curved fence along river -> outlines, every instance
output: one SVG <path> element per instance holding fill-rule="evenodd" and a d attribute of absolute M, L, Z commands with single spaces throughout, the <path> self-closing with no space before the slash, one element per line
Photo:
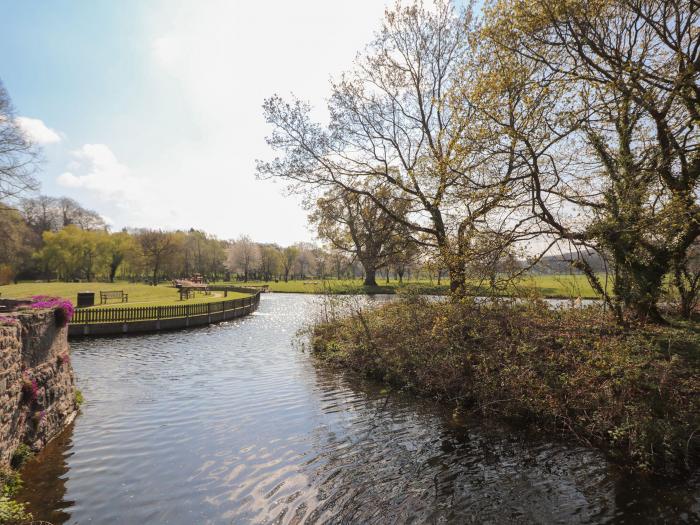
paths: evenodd
<path fill-rule="evenodd" d="M 294 341 L 295 332 L 310 320 L 319 300 L 310 295 L 270 294 L 263 296 L 257 313 L 231 322 L 183 331 L 137 336 L 79 340 L 72 344 L 72 361 L 87 402 L 76 422 L 25 468 L 26 489 L 19 497 L 28 502 L 36 518 L 56 523 L 157 524 L 238 523 L 593 523 L 700 522 L 700 476 L 680 482 L 646 480 L 626 475 L 597 452 L 571 444 L 527 436 L 524 432 L 476 420 L 456 421 L 450 408 L 402 393 L 388 393 L 382 386 L 321 369 Z"/>
<path fill-rule="evenodd" d="M 145 307 L 133 306 L 110 308 L 80 308 L 76 309 L 68 329 L 70 336 L 96 336 L 181 329 L 235 319 L 247 315 L 256 309 L 259 303 L 261 291 L 256 289 L 224 286 L 208 287 L 209 290 L 228 291 L 236 291 L 252 294 L 247 297 L 237 299 L 203 303 L 169 305 L 165 306 L 149 306 Z"/>

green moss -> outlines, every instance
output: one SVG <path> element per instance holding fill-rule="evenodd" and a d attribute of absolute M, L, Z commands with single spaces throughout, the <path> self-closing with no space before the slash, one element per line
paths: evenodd
<path fill-rule="evenodd" d="M 79 389 L 75 389 L 74 395 L 75 401 L 78 406 L 81 406 L 84 402 L 84 397 L 82 393 Z"/>

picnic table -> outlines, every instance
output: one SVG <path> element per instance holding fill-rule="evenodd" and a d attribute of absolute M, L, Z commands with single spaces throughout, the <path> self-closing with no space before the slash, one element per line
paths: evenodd
<path fill-rule="evenodd" d="M 184 300 L 189 299 L 194 297 L 196 292 L 204 293 L 206 295 L 211 295 L 211 290 L 207 284 L 200 284 L 192 283 L 194 284 L 182 285 L 178 287 L 180 295 L 180 300 Z"/>

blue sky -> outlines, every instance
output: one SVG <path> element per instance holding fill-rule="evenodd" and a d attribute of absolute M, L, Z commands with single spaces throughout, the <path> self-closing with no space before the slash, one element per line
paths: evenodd
<path fill-rule="evenodd" d="M 0 47 L 0 76 L 21 116 L 43 144 L 45 160 L 40 177 L 44 194 L 71 196 L 104 215 L 115 227 L 202 228 L 226 239 L 248 234 L 259 241 L 275 241 L 284 244 L 313 238 L 297 199 L 286 195 L 281 185 L 255 180 L 254 160 L 271 155 L 263 139 L 268 132 L 260 107 L 264 98 L 274 93 L 294 93 L 323 108 L 330 78 L 349 66 L 356 52 L 361 49 L 378 27 L 384 8 L 383 0 L 333 1 L 326 0 L 251 2 L 222 1 L 55 0 L 42 2 L 0 0 Z"/>

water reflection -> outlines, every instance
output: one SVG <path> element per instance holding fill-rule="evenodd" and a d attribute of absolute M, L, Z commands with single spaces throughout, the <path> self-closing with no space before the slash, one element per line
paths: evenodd
<path fill-rule="evenodd" d="M 257 314 L 231 323 L 183 332 L 124 338 L 86 340 L 73 344 L 73 362 L 87 402 L 76 423 L 29 465 L 24 473 L 29 488 L 20 497 L 30 502 L 36 518 L 58 523 L 438 523 L 624 523 L 700 521 L 700 479 L 675 484 L 627 478 L 596 452 L 569 444 L 546 441 L 503 426 L 462 419 L 443 406 L 315 366 L 312 359 L 292 343 L 295 333 L 319 309 L 314 297 L 298 295 L 266 295 Z"/>

